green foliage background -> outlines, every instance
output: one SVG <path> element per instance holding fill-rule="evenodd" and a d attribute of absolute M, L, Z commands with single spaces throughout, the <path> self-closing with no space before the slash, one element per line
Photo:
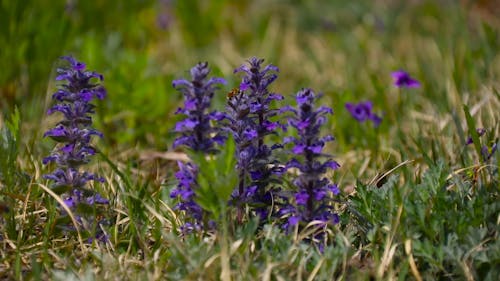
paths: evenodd
<path fill-rule="evenodd" d="M 224 270 L 223 259 L 229 258 L 230 277 L 243 280 L 344 279 L 439 279 L 494 280 L 500 264 L 498 178 L 498 151 L 489 162 L 481 158 L 480 146 L 498 144 L 500 111 L 500 27 L 497 16 L 488 16 L 487 1 L 389 1 L 271 0 L 214 1 L 172 0 L 92 1 L 0 0 L 0 121 L 1 133 L 0 208 L 7 210 L 0 213 L 0 279 L 67 279 L 76 276 L 88 279 L 149 279 L 218 280 Z M 182 219 L 170 209 L 174 202 L 167 196 L 174 181 L 176 155 L 169 154 L 174 136 L 172 129 L 178 117 L 173 114 L 182 101 L 181 96 L 170 86 L 173 79 L 187 76 L 189 68 L 199 61 L 208 61 L 214 75 L 225 77 L 229 83 L 214 99 L 215 108 L 224 108 L 225 94 L 240 81 L 231 71 L 252 56 L 262 57 L 281 69 L 273 90 L 285 96 L 285 104 L 293 104 L 293 95 L 304 86 L 326 94 L 322 101 L 336 112 L 324 129 L 337 138 L 328 148 L 342 166 L 332 177 L 344 190 L 338 204 L 342 223 L 330 232 L 334 244 L 322 254 L 300 242 L 301 233 L 286 236 L 269 224 L 261 230 L 253 221 L 213 237 L 177 237 L 177 227 Z M 106 246 L 94 245 L 81 250 L 76 241 L 65 239 L 54 226 L 57 219 L 56 202 L 36 185 L 45 183 L 41 176 L 49 170 L 40 163 L 54 144 L 41 136 L 57 120 L 45 114 L 51 102 L 58 57 L 70 54 L 104 75 L 109 97 L 97 105 L 96 126 L 106 137 L 97 144 L 103 156 L 90 167 L 106 177 L 107 184 L 97 187 L 111 202 L 114 224 L 110 230 L 111 244 Z M 345 102 L 356 102 L 372 99 L 376 112 L 383 114 L 384 120 L 379 128 L 357 123 L 344 108 Z M 404 68 L 422 83 L 421 89 L 399 90 L 392 86 L 390 72 Z M 466 147 L 465 140 L 476 128 L 487 128 L 487 134 L 479 138 L 473 134 L 474 144 Z M 168 19 L 166 27 L 158 25 L 159 15 Z"/>

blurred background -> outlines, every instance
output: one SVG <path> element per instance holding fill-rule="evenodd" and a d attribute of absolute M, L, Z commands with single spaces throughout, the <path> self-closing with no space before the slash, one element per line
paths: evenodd
<path fill-rule="evenodd" d="M 472 1 L 316 0 L 276 0 L 206 1 L 180 0 L 80 1 L 26 0 L 22 1 L 0 0 L 0 105 L 4 119 L 16 106 L 20 109 L 24 126 L 25 141 L 36 141 L 55 120 L 45 117 L 45 112 L 50 104 L 58 58 L 63 55 L 72 55 L 88 64 L 88 69 L 104 74 L 108 96 L 106 100 L 98 103 L 96 126 L 106 134 L 102 147 L 146 147 L 161 151 L 168 150 L 174 137 L 172 130 L 176 117 L 173 113 L 183 99 L 171 86 L 171 80 L 189 75 L 188 70 L 199 61 L 208 61 L 214 75 L 226 77 L 228 84 L 215 98 L 215 108 L 223 109 L 225 93 L 238 84 L 239 79 L 232 71 L 251 56 L 261 57 L 280 68 L 280 76 L 271 89 L 286 96 L 286 103 L 293 103 L 292 95 L 305 86 L 326 94 L 322 102 L 334 108 L 335 114 L 329 126 L 337 138 L 336 149 L 344 154 L 351 148 L 369 145 L 370 138 L 363 139 L 353 132 L 352 120 L 344 107 L 345 102 L 372 100 L 376 111 L 387 117 L 395 114 L 397 89 L 392 86 L 391 72 L 402 68 L 422 82 L 422 88 L 406 94 L 406 105 L 399 109 L 398 121 L 408 130 L 422 133 L 419 128 L 427 125 L 446 129 L 450 121 L 449 112 L 460 111 L 462 103 L 479 103 L 483 89 L 498 89 L 500 73 L 499 39 L 499 1 L 491 0 Z M 368 125 L 357 129 L 367 134 L 393 136 L 391 121 L 386 118 L 376 132 Z M 386 138 L 387 145 L 397 140 Z M 384 147 L 384 138 L 376 138 L 380 142 Z"/>

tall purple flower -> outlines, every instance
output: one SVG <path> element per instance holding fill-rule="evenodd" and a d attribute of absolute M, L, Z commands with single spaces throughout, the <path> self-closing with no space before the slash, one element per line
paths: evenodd
<path fill-rule="evenodd" d="M 341 166 L 322 151 L 326 143 L 333 140 L 333 136 L 320 136 L 320 128 L 326 121 L 326 115 L 334 113 L 331 108 L 324 106 L 316 107 L 314 103 L 317 97 L 311 89 L 303 89 L 297 93 L 296 98 L 297 104 L 297 108 L 288 107 L 284 109 L 293 113 L 289 118 L 289 125 L 295 128 L 298 137 L 289 137 L 285 139 L 285 143 L 291 146 L 290 152 L 296 156 L 286 164 L 288 169 L 294 168 L 299 170 L 299 175 L 293 180 L 293 184 L 296 189 L 293 197 L 289 201 L 294 202 L 289 205 L 282 208 L 280 212 L 281 215 L 288 215 L 288 220 L 284 227 L 288 228 L 302 222 L 306 224 L 312 221 L 320 221 L 326 224 L 336 224 L 338 221 L 338 216 L 334 211 L 331 202 L 332 197 L 339 194 L 339 190 L 336 184 L 331 183 L 324 175 L 328 170 L 336 170 Z M 326 160 L 319 160 L 326 157 Z"/>
<path fill-rule="evenodd" d="M 277 130 L 285 127 L 275 120 L 279 112 L 278 108 L 273 108 L 272 101 L 282 100 L 284 96 L 269 91 L 269 85 L 277 79 L 278 68 L 271 64 L 263 66 L 264 60 L 253 57 L 233 71 L 237 73 L 244 73 L 239 89 L 235 90 L 228 98 L 226 117 L 229 121 L 228 128 L 233 135 L 236 143 L 236 150 L 238 162 L 237 166 L 240 176 L 239 186 L 235 193 L 236 201 L 253 204 L 256 213 L 263 218 L 268 215 L 268 208 L 272 202 L 272 191 L 270 185 L 274 175 L 283 173 L 283 168 L 279 166 L 279 162 L 273 158 L 272 151 L 283 146 L 279 144 L 269 145 L 265 143 L 265 136 L 272 134 L 277 134 Z"/>
<path fill-rule="evenodd" d="M 218 128 L 213 126 L 211 122 L 219 121 L 223 118 L 223 114 L 215 111 L 209 112 L 211 101 L 215 92 L 220 84 L 225 84 L 225 80 L 221 78 L 208 78 L 210 71 L 207 62 L 199 63 L 190 70 L 191 78 L 191 82 L 185 79 L 173 80 L 173 87 L 183 94 L 184 100 L 184 106 L 178 109 L 176 114 L 182 114 L 186 117 L 175 125 L 175 131 L 181 135 L 174 142 L 173 146 L 176 147 L 182 145 L 194 151 L 210 154 L 218 152 L 215 145 L 223 143 L 225 139 Z M 187 232 L 194 230 L 200 230 L 209 226 L 203 223 L 205 214 L 203 210 L 195 201 L 195 190 L 197 186 L 196 180 L 198 169 L 195 164 L 178 162 L 179 170 L 176 174 L 178 182 L 177 187 L 172 190 L 170 196 L 173 198 L 178 198 L 179 202 L 175 208 L 185 212 L 187 216 L 192 218 L 194 222 L 189 222 L 181 228 Z"/>
<path fill-rule="evenodd" d="M 364 101 L 366 102 L 361 102 L 357 104 L 351 103 L 346 103 L 345 105 L 346 109 L 350 112 L 353 118 L 354 118 L 359 122 L 363 122 L 368 120 L 372 121 L 375 127 L 379 126 L 382 120 L 382 118 L 373 112 L 373 105 L 371 101 Z"/>
<path fill-rule="evenodd" d="M 226 108 L 225 117 L 229 122 L 226 123 L 226 130 L 233 135 L 236 146 L 236 156 L 237 162 L 236 167 L 239 177 L 239 185 L 234 194 L 237 204 L 241 204 L 248 197 L 252 197 L 256 188 L 249 188 L 249 183 L 247 178 L 253 161 L 257 155 L 255 143 L 258 137 L 257 125 L 255 120 L 250 113 L 250 96 L 237 89 L 233 89 L 233 90 L 228 97 Z"/>
<path fill-rule="evenodd" d="M 392 72 L 391 76 L 393 77 L 394 81 L 394 85 L 399 88 L 416 88 L 420 87 L 420 82 L 413 78 L 406 72 L 402 70 Z"/>
<path fill-rule="evenodd" d="M 57 69 L 56 81 L 64 81 L 52 97 L 56 102 L 48 111 L 48 115 L 57 112 L 62 113 L 64 118 L 53 128 L 44 133 L 44 137 L 49 137 L 59 143 L 51 155 L 43 159 L 43 164 L 54 162 L 57 167 L 53 173 L 43 176 L 52 182 L 51 187 L 60 194 L 65 193 L 64 197 L 68 207 L 76 210 L 76 206 L 83 205 L 107 204 L 107 200 L 103 199 L 98 193 L 87 188 L 87 182 L 92 181 L 104 182 L 104 179 L 86 171 L 82 171 L 80 167 L 90 161 L 91 156 L 95 154 L 97 150 L 91 145 L 92 136 L 102 137 L 102 133 L 92 128 L 92 116 L 95 107 L 91 102 L 94 98 L 103 99 L 106 94 L 105 88 L 97 82 L 103 81 L 103 76 L 95 72 L 85 70 L 86 64 L 76 61 L 73 57 L 67 56 L 61 58 L 69 63 L 69 67 Z"/>

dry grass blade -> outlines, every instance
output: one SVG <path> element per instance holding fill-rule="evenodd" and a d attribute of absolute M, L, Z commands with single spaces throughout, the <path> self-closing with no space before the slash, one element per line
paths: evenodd
<path fill-rule="evenodd" d="M 404 244 L 404 248 L 407 255 L 408 255 L 408 259 L 411 271 L 413 275 L 417 281 L 422 281 L 422 278 L 414 260 L 412 252 L 412 247 L 411 245 L 412 241 L 411 239 L 407 239 Z"/>
<path fill-rule="evenodd" d="M 368 185 L 373 185 L 373 184 L 377 185 L 379 181 L 385 178 L 400 167 L 410 163 L 415 161 L 413 160 L 407 160 L 399 164 L 393 168 L 383 174 L 382 176 L 373 178 Z"/>
<path fill-rule="evenodd" d="M 323 264 L 325 260 L 323 257 L 316 265 L 312 271 L 311 272 L 307 280 L 308 281 L 313 281 L 318 272 Z"/>
<path fill-rule="evenodd" d="M 386 270 L 391 263 L 395 253 L 398 244 L 393 244 L 393 241 L 396 234 L 396 231 L 398 228 L 403 210 L 403 206 L 402 204 L 398 207 L 398 211 L 395 219 L 390 233 L 387 238 L 384 250 L 380 264 L 377 270 L 377 277 L 382 278 Z"/>
<path fill-rule="evenodd" d="M 149 160 L 157 158 L 174 161 L 181 161 L 186 162 L 190 161 L 189 157 L 185 153 L 175 152 L 169 152 L 149 151 L 145 151 L 140 154 L 139 159 L 142 160 Z"/>

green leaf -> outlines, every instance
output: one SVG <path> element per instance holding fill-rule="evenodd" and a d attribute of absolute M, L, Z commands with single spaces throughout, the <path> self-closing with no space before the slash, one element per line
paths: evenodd
<path fill-rule="evenodd" d="M 55 186 L 51 187 L 51 190 L 55 193 L 59 195 L 63 194 L 72 190 L 73 187 L 68 185 L 57 185 L 59 186 Z"/>
<path fill-rule="evenodd" d="M 20 120 L 20 113 L 16 105 L 13 115 L 12 113 L 11 115 L 11 119 L 9 120 L 7 120 L 6 125 L 15 139 L 13 140 L 15 141 L 19 140 L 19 136 Z"/>
<path fill-rule="evenodd" d="M 199 169 L 197 180 L 199 186 L 195 191 L 197 196 L 195 200 L 203 209 L 212 212 L 216 219 L 219 217 L 221 210 L 225 210 L 231 195 L 238 181 L 238 177 L 235 171 L 236 160 L 235 159 L 235 143 L 231 136 L 221 149 L 220 154 L 207 157 L 204 153 L 194 153 L 190 155 L 193 160 Z"/>
<path fill-rule="evenodd" d="M 78 203 L 76 206 L 76 213 L 78 213 L 78 215 L 87 215 L 87 216 L 95 214 L 95 207 L 92 205 L 85 203 Z"/>

